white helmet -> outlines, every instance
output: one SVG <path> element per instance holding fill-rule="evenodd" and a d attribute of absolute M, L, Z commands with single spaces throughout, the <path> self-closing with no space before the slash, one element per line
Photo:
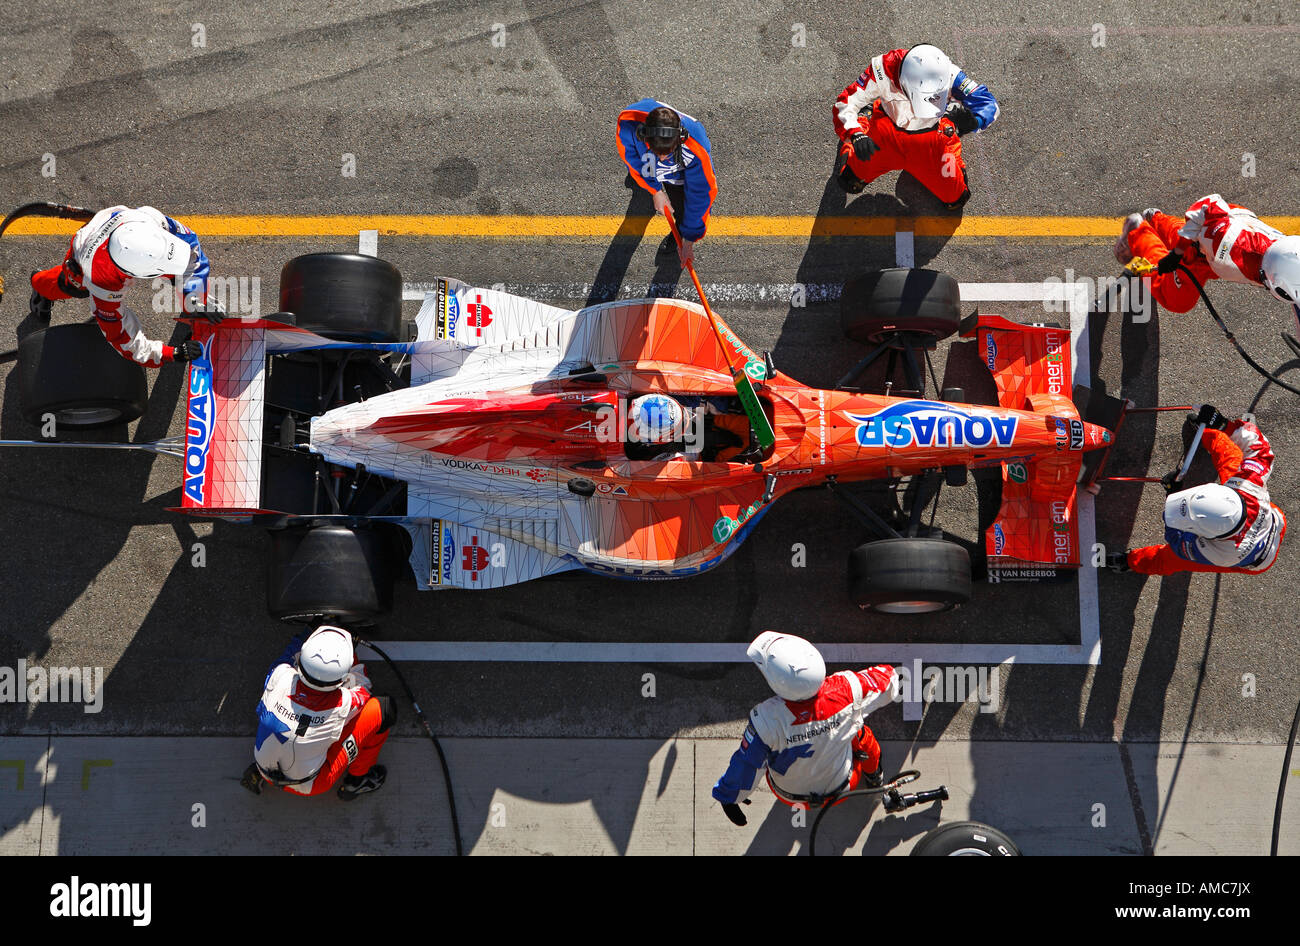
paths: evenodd
<path fill-rule="evenodd" d="M 629 413 L 635 441 L 645 443 L 670 443 L 683 437 L 683 407 L 673 398 L 659 393 L 636 397 L 630 404 Z"/>
<path fill-rule="evenodd" d="M 757 664 L 772 690 L 783 699 L 797 701 L 810 699 L 819 691 L 826 677 L 825 663 L 818 650 L 808 641 L 802 638 L 773 631 L 764 631 L 748 646 L 747 656 Z"/>
<path fill-rule="evenodd" d="M 912 48 L 906 53 L 900 68 L 900 84 L 910 101 L 914 114 L 921 119 L 937 118 L 943 114 L 947 107 L 955 69 L 951 61 L 941 50 L 931 44 L 921 44 Z"/>
<path fill-rule="evenodd" d="M 303 682 L 313 689 L 324 691 L 337 689 L 354 664 L 354 654 L 352 636 L 345 630 L 336 626 L 322 625 L 307 638 L 298 655 L 298 669 Z"/>
<path fill-rule="evenodd" d="M 1264 286 L 1278 298 L 1294 305 L 1300 305 L 1300 236 L 1284 236 L 1273 243 L 1262 257 L 1261 273 Z"/>
<path fill-rule="evenodd" d="M 1229 487 L 1217 484 L 1209 484 L 1171 494 L 1166 501 L 1164 516 L 1165 525 L 1173 529 L 1190 532 L 1208 539 L 1224 537 L 1236 531 L 1243 517 L 1244 507 L 1239 494 Z"/>
<path fill-rule="evenodd" d="M 131 221 L 120 224 L 112 233 L 108 242 L 109 255 L 115 265 L 127 274 L 135 277 L 148 278 L 166 275 L 177 276 L 186 272 L 190 264 L 191 246 L 187 243 L 154 223 L 141 221 Z"/>

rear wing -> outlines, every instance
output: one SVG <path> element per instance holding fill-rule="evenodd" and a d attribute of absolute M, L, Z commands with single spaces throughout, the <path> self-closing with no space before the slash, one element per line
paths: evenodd
<path fill-rule="evenodd" d="M 1036 459 L 1010 460 L 1002 463 L 1002 504 L 985 535 L 989 582 L 1058 580 L 1070 577 L 1080 564 L 1076 492 L 1085 427 L 1070 397 L 1073 375 L 1070 331 L 1051 325 L 1024 325 L 996 315 L 975 315 L 963 323 L 962 337 L 975 338 L 978 353 L 995 380 L 999 405 L 1008 409 L 1031 410 L 1056 418 L 1057 453 Z"/>
<path fill-rule="evenodd" d="M 203 355 L 188 366 L 185 452 L 182 473 L 181 506 L 173 510 L 191 515 L 241 518 L 268 511 L 260 508 L 266 341 L 265 323 L 223 324 L 220 329 L 200 319 L 194 323 L 192 338 L 203 345 Z"/>

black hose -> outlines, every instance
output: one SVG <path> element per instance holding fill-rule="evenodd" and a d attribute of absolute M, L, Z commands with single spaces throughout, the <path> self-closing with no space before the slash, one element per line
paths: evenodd
<path fill-rule="evenodd" d="M 443 748 L 424 714 L 409 685 L 388 654 L 371 642 L 355 637 L 356 643 L 377 653 L 388 665 L 400 683 L 412 705 L 419 720 L 428 736 L 432 741 L 439 758 L 444 776 L 457 856 L 464 856 L 457 812 L 455 804 L 453 788 L 448 765 Z"/>
<path fill-rule="evenodd" d="M 1201 283 L 1185 264 L 1180 261 L 1177 265 L 1177 269 L 1182 271 L 1193 283 L 1206 307 L 1228 340 L 1251 367 L 1271 382 L 1296 395 L 1300 395 L 1300 390 L 1281 380 L 1258 364 L 1244 349 L 1237 341 L 1234 335 L 1227 327 L 1210 301 Z"/>
<path fill-rule="evenodd" d="M 1290 732 L 1286 749 L 1277 796 L 1271 841 L 1270 856 L 1277 856 L 1281 818 L 1285 793 L 1288 779 L 1293 749 L 1300 726 L 1300 704 L 1298 704 L 1296 712 Z"/>
<path fill-rule="evenodd" d="M 894 790 L 899 786 L 916 780 L 920 775 L 919 770 L 907 770 L 897 774 L 892 780 L 874 788 L 857 789 L 850 791 L 840 791 L 830 794 L 822 804 L 819 812 L 811 828 L 809 842 L 809 857 L 815 856 L 815 840 L 818 828 L 823 817 L 838 801 L 852 797 L 884 794 Z"/>

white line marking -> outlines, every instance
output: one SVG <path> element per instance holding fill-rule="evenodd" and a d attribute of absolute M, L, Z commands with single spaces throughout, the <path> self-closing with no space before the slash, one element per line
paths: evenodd
<path fill-rule="evenodd" d="M 896 231 L 896 265 L 900 267 L 911 268 L 915 266 L 914 235 L 913 231 Z"/>
<path fill-rule="evenodd" d="M 426 662 L 530 662 L 603 663 L 748 663 L 747 643 L 504 642 L 451 641 L 376 641 L 394 660 Z M 1006 663 L 1045 664 L 1089 664 L 1084 648 L 1075 645 L 973 644 L 872 644 L 818 644 L 818 648 L 828 663 L 866 666 L 877 663 L 910 663 L 917 659 L 928 665 L 994 665 Z"/>
<path fill-rule="evenodd" d="M 359 253 L 362 255 L 377 257 L 377 248 L 378 230 L 361 230 L 359 233 Z"/>
<path fill-rule="evenodd" d="M 1080 645 L 990 644 L 819 644 L 826 662 L 859 665 L 921 661 L 928 664 L 987 665 L 1010 663 L 1068 665 L 1097 665 L 1100 661 L 1100 642 L 1097 575 L 1089 560 L 1096 533 L 1094 498 L 1080 490 L 1077 505 L 1082 565 L 1079 570 Z M 746 644 L 702 643 L 455 642 L 378 642 L 396 660 L 412 661 L 630 663 L 747 663 Z M 1090 378 L 1088 319 L 1090 304 L 1086 287 L 1055 280 L 1038 283 L 960 283 L 962 302 L 1060 302 L 1069 308 L 1074 359 L 1074 384 Z M 403 297 L 420 299 L 428 283 L 405 284 Z M 764 290 L 770 302 L 781 297 L 773 284 L 730 284 Z M 535 291 L 537 287 L 506 287 L 507 292 Z"/>

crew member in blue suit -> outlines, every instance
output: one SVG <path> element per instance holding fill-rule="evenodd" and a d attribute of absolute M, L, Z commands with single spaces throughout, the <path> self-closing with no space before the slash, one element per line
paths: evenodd
<path fill-rule="evenodd" d="M 665 206 L 671 204 L 683 243 L 680 254 L 683 265 L 693 261 L 694 244 L 705 235 L 710 211 L 718 191 L 711 160 L 710 143 L 703 125 L 693 117 L 651 98 L 644 98 L 623 110 L 618 117 L 617 130 L 619 149 L 633 182 L 651 193 L 656 213 L 662 213 Z M 670 248 L 674 242 L 670 234 L 660 252 Z"/>

